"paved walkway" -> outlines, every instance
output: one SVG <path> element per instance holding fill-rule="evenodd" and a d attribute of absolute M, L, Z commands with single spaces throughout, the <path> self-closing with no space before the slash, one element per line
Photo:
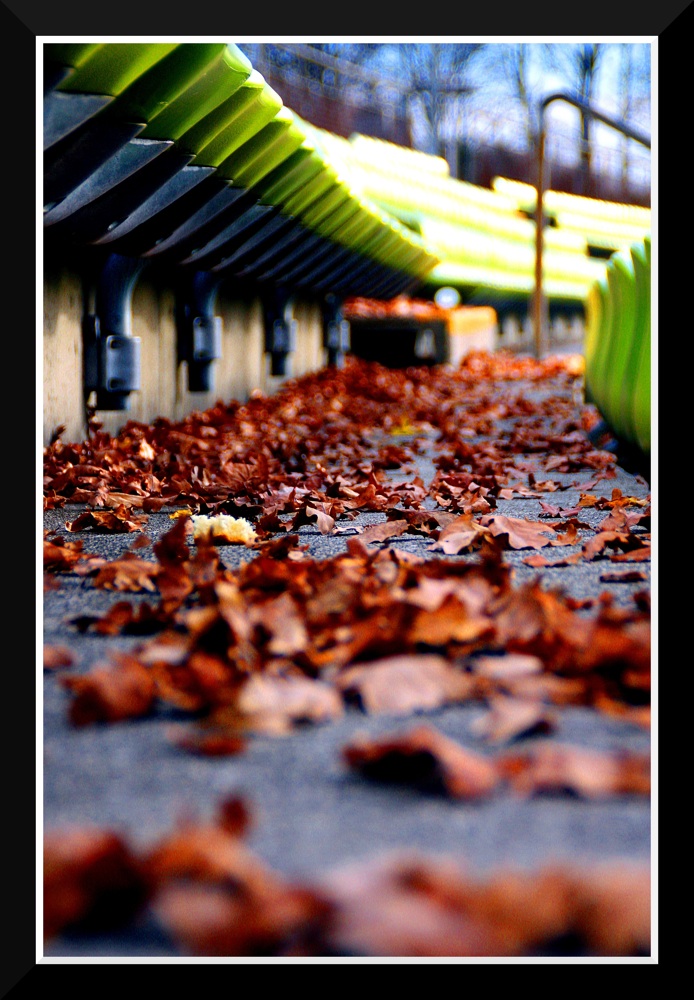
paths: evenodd
<path fill-rule="evenodd" d="M 331 902 L 332 924 L 315 901 L 280 929 L 253 910 L 257 936 L 227 931 L 247 910 L 224 912 L 225 934 L 219 933 L 207 891 L 228 892 L 208 856 L 202 881 L 169 872 L 145 903 L 117 912 L 118 891 L 94 890 L 76 925 L 58 915 L 44 947 L 48 957 L 282 954 L 339 958 L 526 955 L 543 960 L 554 955 L 649 955 L 643 873 L 649 871 L 652 812 L 648 773 L 650 746 L 650 671 L 645 668 L 650 636 L 649 483 L 590 442 L 579 375 L 556 364 L 543 377 L 477 372 L 477 389 L 443 370 L 414 383 L 409 412 L 397 394 L 389 404 L 386 378 L 380 404 L 370 378 L 345 376 L 340 393 L 324 400 L 325 427 L 314 426 L 334 507 L 304 504 L 281 512 L 265 543 L 292 536 L 284 552 L 218 544 L 219 573 L 255 594 L 243 567 L 264 566 L 262 603 L 243 605 L 248 616 L 265 609 L 248 641 L 263 644 L 259 670 L 270 686 L 256 691 L 244 713 L 228 690 L 224 742 L 204 744 L 206 700 L 192 695 L 191 651 L 197 653 L 197 683 L 214 685 L 215 631 L 203 642 L 191 623 L 177 626 L 189 645 L 156 670 L 158 696 L 140 713 L 129 704 L 120 720 L 108 721 L 107 696 L 81 684 L 120 650 L 153 667 L 153 645 L 173 623 L 162 614 L 158 630 L 131 609 L 156 608 L 160 593 L 152 580 L 139 592 L 98 587 L 99 571 L 136 557 L 171 568 L 176 558 L 164 553 L 182 503 L 153 504 L 137 531 L 67 530 L 92 505 L 57 500 L 45 510 L 44 527 L 65 552 L 79 540 L 83 549 L 71 567 L 47 571 L 44 595 L 44 828 L 57 856 L 69 828 L 117 836 L 135 868 L 184 823 L 215 826 L 225 803 L 237 819 L 226 826 L 262 873 L 263 893 L 273 879 Z M 393 856 L 414 858 L 440 893 L 439 863 L 460 866 L 458 878 L 508 886 L 523 875 L 520 925 L 527 926 L 548 865 L 565 880 L 607 866 L 602 893 L 621 864 L 633 866 L 619 897 L 640 926 L 620 939 L 615 927 L 566 923 L 536 933 L 500 932 L 505 916 L 468 938 L 450 899 L 432 933 L 419 894 L 408 925 L 411 897 L 397 897 L 397 919 L 356 886 L 383 879 Z M 366 622 L 366 595 L 382 606 L 386 639 L 357 639 L 344 609 L 358 598 Z M 268 434 L 310 412 L 322 383 L 308 378 L 291 389 L 285 414 L 273 414 Z M 376 690 L 348 668 L 400 656 L 409 663 Z M 239 660 L 242 628 L 227 592 L 219 601 Z M 229 447 L 256 433 L 252 411 L 235 415 Z M 336 499 L 358 494 L 371 477 L 378 502 L 340 509 Z M 295 485 L 312 471 L 310 461 L 296 464 L 289 448 L 280 459 Z M 78 874 L 64 874 L 48 887 L 50 907 Z M 355 415 L 379 415 L 380 425 L 355 431 Z M 216 857 L 251 892 L 228 857 L 229 844 Z M 97 904 L 120 917 L 89 923 Z M 234 495 L 252 497 L 252 468 Z M 335 450 L 337 427 L 344 427 L 346 452 Z M 88 472 L 80 489 L 96 489 L 98 474 Z M 434 672 L 431 691 L 423 680 L 426 660 Z M 217 446 L 223 434 L 219 432 L 197 438 Z M 201 912 L 192 930 L 181 914 Z M 496 600 L 484 589 L 495 574 Z M 483 537 L 466 545 L 464 529 Z M 462 577 L 462 566 L 487 568 Z M 425 524 L 425 511 L 446 516 Z M 319 603 L 325 618 L 313 631 Z M 336 656 L 320 658 L 329 643 Z"/>

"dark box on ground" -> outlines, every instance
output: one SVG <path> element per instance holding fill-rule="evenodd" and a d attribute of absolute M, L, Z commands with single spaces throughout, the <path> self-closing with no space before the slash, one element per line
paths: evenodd
<path fill-rule="evenodd" d="M 351 353 L 365 360 L 376 361 L 388 367 L 397 368 L 446 363 L 449 359 L 449 340 L 446 319 L 425 320 L 409 317 L 350 319 L 350 331 Z"/>

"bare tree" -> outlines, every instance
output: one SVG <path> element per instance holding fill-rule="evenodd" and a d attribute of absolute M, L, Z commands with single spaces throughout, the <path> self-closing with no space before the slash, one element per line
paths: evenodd
<path fill-rule="evenodd" d="M 487 46 L 480 43 L 327 43 L 311 46 L 327 54 L 357 65 L 397 82 L 402 91 L 409 98 L 410 112 L 422 135 L 421 148 L 436 155 L 445 155 L 446 140 L 450 130 L 450 119 L 460 115 L 461 106 L 473 90 L 468 77 L 473 58 Z"/>
<path fill-rule="evenodd" d="M 407 84 L 411 97 L 414 114 L 420 114 L 425 133 L 425 150 L 438 155 L 445 155 L 446 149 L 447 121 L 450 106 L 454 106 L 456 118 L 461 115 L 461 107 L 473 90 L 469 77 L 469 70 L 473 60 L 484 47 L 483 43 L 414 43 L 395 46 L 399 59 L 401 77 Z"/>
<path fill-rule="evenodd" d="M 597 88 L 599 72 L 606 49 L 605 43 L 552 43 L 544 45 L 548 63 L 566 82 L 568 89 L 584 103 L 593 103 Z M 579 170 L 581 193 L 589 195 L 591 191 L 592 155 L 591 143 L 592 121 L 589 115 L 579 112 L 580 121 Z"/>
<path fill-rule="evenodd" d="M 473 101 L 476 110 L 487 115 L 496 114 L 500 119 L 513 120 L 515 135 L 514 145 L 523 144 L 527 150 L 535 147 L 539 131 L 538 113 L 541 73 L 545 60 L 545 48 L 541 45 L 530 43 L 487 43 L 475 61 L 474 76 L 476 91 Z"/>
<path fill-rule="evenodd" d="M 617 95 L 618 103 L 617 112 L 623 121 L 640 126 L 645 132 L 650 133 L 650 114 L 651 106 L 650 95 L 651 81 L 650 46 L 642 44 L 625 43 L 615 46 L 619 51 L 618 86 Z M 628 188 L 631 159 L 635 145 L 624 136 L 621 141 L 621 159 L 622 185 L 625 190 Z"/>
<path fill-rule="evenodd" d="M 473 90 L 468 78 L 468 71 L 474 56 L 486 47 L 481 43 L 336 43 L 284 43 L 248 44 L 243 48 L 260 71 L 271 69 L 279 76 L 303 79 L 323 88 L 337 87 L 342 97 L 359 96 L 367 103 L 382 101 L 390 88 L 398 104 L 408 105 L 412 126 L 422 135 L 418 147 L 437 155 L 445 155 L 447 138 L 455 142 L 458 136 L 451 136 L 451 120 L 460 116 L 462 104 Z"/>
<path fill-rule="evenodd" d="M 533 148 L 538 140 L 539 128 L 537 106 L 538 100 L 530 78 L 531 68 L 539 53 L 538 47 L 525 43 L 517 43 L 502 46 L 500 52 L 501 68 L 515 98 L 522 109 L 523 121 L 523 130 L 528 147 Z"/>

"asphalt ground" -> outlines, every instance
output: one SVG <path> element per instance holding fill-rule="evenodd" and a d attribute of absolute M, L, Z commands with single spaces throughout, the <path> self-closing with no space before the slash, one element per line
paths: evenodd
<path fill-rule="evenodd" d="M 82 675 L 103 662 L 111 650 L 135 650 L 143 638 L 136 635 L 102 635 L 75 627 L 78 620 L 103 614 L 125 595 L 95 587 L 92 578 L 63 572 L 43 594 L 43 639 L 45 646 L 69 648 L 73 660 L 68 668 L 43 670 L 43 834 L 79 827 L 114 831 L 136 850 L 146 851 L 186 818 L 209 819 L 229 796 L 243 800 L 252 819 L 244 841 L 254 855 L 282 877 L 303 885 L 315 885 L 339 870 L 403 852 L 429 858 L 454 858 L 481 879 L 508 868 L 532 873 L 547 864 L 586 866 L 626 862 L 651 865 L 655 809 L 652 795 L 497 794 L 472 802 L 423 792 L 407 785 L 366 781 L 346 766 L 342 750 L 356 735 L 391 736 L 423 722 L 474 753 L 493 758 L 501 750 L 479 735 L 489 706 L 475 701 L 447 705 L 413 715 L 370 714 L 351 704 L 338 719 L 295 727 L 285 735 L 253 733 L 243 752 L 221 757 L 184 753 L 170 736 L 189 721 L 183 712 L 163 703 L 143 718 L 78 726 L 70 721 L 71 692 L 63 683 L 65 675 Z M 107 931 L 68 927 L 44 942 L 44 956 L 49 960 L 150 958 L 166 961 L 188 956 L 186 948 L 147 907 L 135 918 Z M 564 704 L 555 712 L 555 728 L 514 741 L 514 746 L 558 745 L 616 754 L 651 754 L 651 730 L 634 719 L 596 711 L 592 706 Z M 616 607 L 632 608 L 639 594 L 650 591 L 650 562 L 636 564 L 646 579 L 605 581 L 605 560 L 580 561 L 554 568 L 527 566 L 528 549 L 507 549 L 503 559 L 512 569 L 515 586 L 534 580 L 585 603 L 609 592 Z M 613 478 L 598 479 L 589 492 L 608 500 L 618 488 L 625 497 L 650 498 L 649 481 L 630 464 L 630 471 L 615 463 Z M 324 561 L 346 551 L 350 534 L 323 534 L 312 523 L 297 530 L 310 558 Z M 109 560 L 120 558 L 132 545 L 132 534 L 82 533 L 85 550 Z M 541 498 L 569 509 L 578 503 L 590 472 L 551 472 L 562 489 Z M 419 557 L 475 561 L 474 552 L 451 556 L 430 552 L 431 538 L 408 532 L 381 544 Z M 75 538 L 64 526 L 86 508 L 84 504 L 69 504 L 44 511 L 44 528 L 58 537 Z M 536 520 L 541 510 L 539 498 L 499 499 L 495 513 Z M 144 532 L 151 544 L 172 529 L 172 507 L 150 514 Z M 255 551 L 240 545 L 219 546 L 222 563 L 231 569 L 255 557 Z M 427 485 L 436 471 L 431 456 L 425 449 L 416 458 L 416 472 Z M 360 512 L 350 525 L 366 526 L 387 520 L 384 512 Z M 605 516 L 605 509 L 582 509 L 581 521 L 595 528 Z M 576 544 L 561 548 L 561 554 L 577 553 L 591 531 L 584 527 Z M 579 381 L 564 390 L 580 408 L 583 394 Z M 128 602 L 151 602 L 151 594 L 128 594 Z M 536 382 L 531 390 L 541 396 L 545 388 Z M 388 475 L 395 482 L 403 478 L 397 469 Z"/>

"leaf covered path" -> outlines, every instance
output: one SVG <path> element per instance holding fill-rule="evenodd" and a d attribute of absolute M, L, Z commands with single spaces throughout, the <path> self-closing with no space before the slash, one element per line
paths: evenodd
<path fill-rule="evenodd" d="M 460 368 L 389 369 L 355 360 L 288 383 L 274 396 L 220 404 L 180 421 L 128 422 L 114 439 L 93 423 L 88 441 L 64 443 L 59 432 L 44 454 L 44 823 L 46 834 L 46 955 L 472 956 L 649 954 L 651 631 L 649 486 L 592 441 L 596 412 L 582 401 L 580 358 L 531 359 L 499 353 L 470 355 Z M 541 888 L 548 905 L 542 920 L 534 903 Z"/>

